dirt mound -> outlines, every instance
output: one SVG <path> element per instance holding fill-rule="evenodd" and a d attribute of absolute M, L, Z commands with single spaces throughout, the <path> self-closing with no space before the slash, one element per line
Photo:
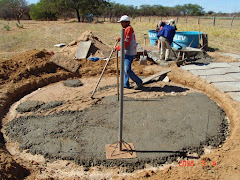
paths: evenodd
<path fill-rule="evenodd" d="M 51 54 L 44 50 L 42 51 L 37 50 L 33 49 L 20 54 L 7 61 L 1 61 L 0 64 L 0 84 L 4 84 L 8 82 L 12 82 L 15 83 L 21 80 L 29 78 L 31 76 L 40 76 L 40 74 L 47 73 L 55 73 L 57 70 L 57 66 L 56 66 L 49 62 L 49 60 L 51 56 Z"/>
<path fill-rule="evenodd" d="M 101 41 L 100 41 L 98 37 L 94 36 L 95 35 L 91 32 L 93 31 L 85 31 L 78 39 L 71 42 L 65 47 L 60 51 L 63 52 L 65 56 L 67 56 L 70 58 L 74 58 L 74 56 L 80 41 L 92 41 L 92 43 L 88 53 L 87 57 L 103 57 L 101 58 L 107 57 L 110 55 L 111 49 L 108 45 L 105 44 Z"/>
<path fill-rule="evenodd" d="M 3 179 L 23 179 L 29 175 L 31 173 L 28 170 L 19 165 L 16 161 L 12 159 L 12 157 L 6 150 L 1 147 L 0 150 L 0 158 L 1 156 L 0 165 L 0 178 Z"/>

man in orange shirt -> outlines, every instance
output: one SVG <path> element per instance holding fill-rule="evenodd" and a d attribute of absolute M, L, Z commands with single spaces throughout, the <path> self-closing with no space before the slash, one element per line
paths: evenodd
<path fill-rule="evenodd" d="M 136 84 L 135 89 L 140 89 L 142 85 L 142 80 L 132 71 L 131 67 L 133 60 L 135 57 L 137 53 L 136 47 L 137 48 L 136 40 L 135 36 L 134 31 L 130 24 L 130 19 L 127 15 L 123 15 L 118 22 L 120 22 L 122 27 L 125 28 L 125 51 L 124 70 L 124 88 L 130 88 L 129 80 L 129 76 Z M 119 52 L 120 50 L 120 46 L 118 46 L 114 49 L 117 49 Z M 120 37 L 118 40 L 120 41 Z"/>

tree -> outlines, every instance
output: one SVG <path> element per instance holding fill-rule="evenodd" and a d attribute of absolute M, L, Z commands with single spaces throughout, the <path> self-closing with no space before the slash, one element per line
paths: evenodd
<path fill-rule="evenodd" d="M 30 9 L 26 1 L 27 0 L 2 0 L 0 1 L 1 13 L 3 13 L 5 12 L 7 16 L 11 18 L 13 16 L 14 16 L 18 23 L 19 24 L 20 24 L 20 20 L 23 16 L 23 15 L 28 13 Z"/>
<path fill-rule="evenodd" d="M 104 0 L 53 0 L 51 1 L 55 1 L 56 7 L 61 11 L 65 10 L 69 11 L 71 10 L 75 11 L 77 16 L 78 22 L 81 22 L 80 15 L 83 17 L 82 21 L 84 21 L 84 17 L 86 14 L 90 14 L 90 13 L 94 14 L 95 11 L 99 10 L 100 5 L 102 9 L 103 6 L 101 5 L 108 3 Z"/>
<path fill-rule="evenodd" d="M 142 16 L 143 15 L 144 16 L 148 16 L 153 15 L 153 10 L 150 5 L 141 5 L 139 10 Z"/>
<path fill-rule="evenodd" d="M 7 19 L 14 19 L 15 18 L 14 14 L 13 14 L 11 9 L 9 9 L 6 5 L 6 1 L 4 0 L 0 0 L 0 18 Z"/>
<path fill-rule="evenodd" d="M 208 11 L 207 14 L 210 15 L 214 14 L 214 11 Z"/>
<path fill-rule="evenodd" d="M 205 14 L 204 13 L 203 8 L 201 6 L 194 4 L 186 4 L 184 5 L 183 6 L 183 14 L 186 15 L 191 15 L 196 16 Z"/>
<path fill-rule="evenodd" d="M 176 15 L 178 16 L 183 15 L 184 9 L 184 7 L 180 5 L 177 5 L 174 7 L 175 11 L 175 15 Z"/>
<path fill-rule="evenodd" d="M 51 2 L 47 0 L 41 0 L 40 2 L 35 5 L 36 4 L 31 4 L 30 7 L 31 8 L 30 13 L 31 18 L 35 20 L 56 20 L 57 18 L 57 13 L 55 9 L 53 4 L 49 3 Z"/>

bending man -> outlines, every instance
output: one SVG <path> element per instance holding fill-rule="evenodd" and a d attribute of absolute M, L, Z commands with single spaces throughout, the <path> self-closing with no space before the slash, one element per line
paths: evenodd
<path fill-rule="evenodd" d="M 169 60 L 170 53 L 171 49 L 171 45 L 176 31 L 174 27 L 169 25 L 167 25 L 164 23 L 162 23 L 161 26 L 163 27 L 159 32 L 157 36 L 161 42 L 161 49 L 160 56 L 160 60 L 164 60 L 165 59 L 166 61 Z"/>

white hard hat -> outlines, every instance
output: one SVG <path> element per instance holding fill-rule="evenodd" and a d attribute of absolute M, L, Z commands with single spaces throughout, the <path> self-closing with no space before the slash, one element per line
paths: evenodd
<path fill-rule="evenodd" d="M 130 21 L 130 20 L 129 16 L 125 15 L 123 15 L 118 22 L 127 21 L 131 22 Z"/>

